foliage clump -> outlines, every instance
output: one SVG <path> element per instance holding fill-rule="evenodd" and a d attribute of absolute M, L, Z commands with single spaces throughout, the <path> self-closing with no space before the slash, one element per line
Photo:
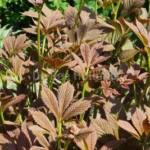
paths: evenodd
<path fill-rule="evenodd" d="M 97 0 L 93 2 L 81 0 L 75 3 L 77 7 L 66 5 L 65 9 L 59 7 L 62 2 L 58 3 L 54 1 L 57 9 L 50 9 L 44 0 L 27 0 L 32 4 L 34 8 L 23 12 L 22 15 L 31 19 L 32 23 L 28 26 L 23 28 L 19 34 L 10 33 L 7 37 L 3 39 L 3 45 L 0 51 L 0 88 L 0 149 L 15 150 L 79 150 L 109 150 L 140 149 L 147 150 L 150 146 L 150 45 L 149 19 L 148 10 L 144 8 L 145 0 Z M 87 7 L 87 3 L 92 3 L 91 8 Z"/>

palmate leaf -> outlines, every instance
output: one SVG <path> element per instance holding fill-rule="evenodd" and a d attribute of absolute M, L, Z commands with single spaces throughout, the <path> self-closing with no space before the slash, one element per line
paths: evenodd
<path fill-rule="evenodd" d="M 49 134 L 49 131 L 48 131 L 37 125 L 31 125 L 30 127 L 29 125 L 29 130 L 31 130 L 34 135 L 41 134 Z"/>
<path fill-rule="evenodd" d="M 16 150 L 16 145 L 15 144 L 10 137 L 6 135 L 1 133 L 0 136 L 0 149 L 14 150 Z"/>
<path fill-rule="evenodd" d="M 150 45 L 150 40 L 149 39 L 150 35 L 148 31 L 146 29 L 142 23 L 137 20 L 136 21 L 135 25 L 132 23 L 125 21 L 126 25 L 134 32 L 141 41 L 145 47 L 149 47 Z"/>
<path fill-rule="evenodd" d="M 38 18 L 38 14 L 35 12 L 31 10 L 27 11 L 26 11 L 22 13 L 22 15 L 34 18 Z"/>
<path fill-rule="evenodd" d="M 61 118 L 60 117 L 59 108 L 57 99 L 53 92 L 46 87 L 43 86 L 42 88 L 42 92 L 41 93 L 42 99 L 47 108 L 52 112 L 57 119 Z"/>
<path fill-rule="evenodd" d="M 21 34 L 16 37 L 14 36 L 9 36 L 4 39 L 4 51 L 3 49 L 4 53 L 5 53 L 9 56 L 11 56 L 20 52 L 24 49 L 28 47 L 29 46 L 28 43 L 27 38 L 25 34 Z"/>
<path fill-rule="evenodd" d="M 94 150 L 97 142 L 98 137 L 97 139 L 97 135 L 96 131 L 94 131 L 88 135 L 85 141 L 87 144 L 89 150 Z"/>
<path fill-rule="evenodd" d="M 144 113 L 141 109 L 137 108 L 136 109 L 131 118 L 132 123 L 134 126 L 134 127 L 129 123 L 126 121 L 120 120 L 118 121 L 118 125 L 123 129 L 130 133 L 131 134 L 137 139 L 141 139 L 140 138 L 143 134 L 144 133 L 143 122 L 146 118 L 145 114 Z"/>
<path fill-rule="evenodd" d="M 123 0 L 123 4 L 125 9 L 128 10 L 135 7 L 136 8 L 142 7 L 142 6 L 145 2 L 145 0 Z"/>
<path fill-rule="evenodd" d="M 5 149 L 10 150 L 29 150 L 33 143 L 35 139 L 31 133 L 28 129 L 28 123 L 25 121 L 24 121 L 21 126 L 22 127 L 20 127 L 10 130 L 7 131 L 7 134 L 0 134 L 0 149 L 5 150 Z"/>
<path fill-rule="evenodd" d="M 11 74 L 12 73 L 16 75 L 18 78 L 19 76 L 19 81 L 22 81 L 23 80 L 23 76 L 27 73 L 29 72 L 29 67 L 31 62 L 28 58 L 28 60 L 25 60 L 25 56 L 24 53 L 20 52 L 22 53 L 20 53 L 17 55 L 13 56 L 9 59 L 11 64 L 12 64 L 12 66 L 11 71 L 13 71 L 9 73 Z M 15 81 L 15 78 L 12 77 L 12 80 Z"/>
<path fill-rule="evenodd" d="M 80 47 L 81 44 L 87 42 L 85 43 L 89 43 L 91 42 L 96 43 L 95 41 L 100 38 L 100 35 L 108 33 L 112 31 L 113 29 L 114 28 L 110 25 L 99 20 L 96 20 L 96 15 L 95 15 L 87 8 L 83 8 L 85 9 L 81 10 L 80 14 L 78 14 L 76 9 L 71 7 L 67 7 L 69 8 L 65 11 L 65 18 L 67 29 L 67 31 L 66 32 L 69 38 L 69 42 L 73 44 L 72 45 L 76 44 L 77 47 Z"/>
<path fill-rule="evenodd" d="M 137 131 L 133 128 L 131 124 L 126 121 L 122 120 L 120 120 L 119 119 L 118 124 L 121 128 L 125 130 L 134 136 L 135 138 L 140 139 L 140 137 Z"/>
<path fill-rule="evenodd" d="M 1 106 L 4 112 L 8 107 L 13 106 L 21 102 L 26 99 L 26 95 L 22 94 L 19 95 L 12 98 L 8 98 L 8 99 L 1 101 L 0 99 L 1 103 Z"/>
<path fill-rule="evenodd" d="M 74 87 L 68 82 L 65 83 L 59 87 L 58 94 L 58 101 L 57 99 L 53 92 L 49 89 L 47 87 L 43 87 L 42 90 L 42 99 L 44 103 L 54 115 L 57 120 L 67 120 L 77 115 L 81 114 L 87 110 L 91 105 L 91 103 L 92 102 L 84 100 L 84 101 L 79 100 L 81 101 L 71 102 L 73 101 Z"/>
<path fill-rule="evenodd" d="M 65 14 L 65 17 L 66 25 L 70 27 L 73 27 L 75 23 L 75 18 L 77 14 L 77 10 L 73 7 L 69 6 L 66 10 L 64 16 Z"/>
<path fill-rule="evenodd" d="M 123 0 L 123 9 L 122 13 L 129 16 L 131 14 L 133 14 L 135 16 L 139 16 L 140 13 L 141 15 L 141 10 L 143 9 L 142 6 L 144 5 L 145 1 L 146 0 Z"/>
<path fill-rule="evenodd" d="M 143 112 L 140 108 L 136 108 L 136 109 L 133 114 L 131 118 L 131 119 L 133 126 L 129 123 L 127 121 L 119 120 L 118 124 L 120 127 L 128 132 L 137 139 L 140 140 L 144 133 L 145 133 L 146 136 L 148 136 L 150 132 L 149 116 L 149 112 L 148 112 L 150 109 L 149 107 L 145 106 L 145 111 L 147 112 Z"/>
<path fill-rule="evenodd" d="M 68 82 L 66 82 L 66 83 L 59 87 L 58 92 L 59 106 L 60 110 L 60 114 L 63 114 L 70 104 L 72 102 L 74 93 L 74 87 Z"/>
<path fill-rule="evenodd" d="M 49 150 L 50 145 L 48 141 L 47 140 L 44 135 L 40 134 L 39 134 L 37 135 L 36 136 L 36 137 L 40 144 L 47 150 Z"/>
<path fill-rule="evenodd" d="M 86 70 L 86 66 L 87 66 L 79 56 L 78 56 L 74 53 L 72 53 L 72 55 L 74 59 L 74 61 L 69 63 L 74 63 L 74 65 L 72 66 L 69 67 L 74 71 L 78 73 L 82 76 L 83 76 Z"/>
<path fill-rule="evenodd" d="M 100 63 L 104 62 L 109 59 L 109 56 L 108 56 L 104 54 L 103 55 L 101 54 L 100 53 L 113 50 L 113 46 L 111 44 L 107 44 L 104 42 L 100 42 L 95 44 L 90 47 L 90 45 L 86 43 L 82 44 L 81 43 L 80 49 L 81 55 L 83 59 L 83 61 L 77 54 L 73 53 L 72 53 L 74 60 L 67 64 L 69 68 L 70 68 L 75 72 L 77 73 L 84 78 L 85 74 L 86 74 L 86 70 L 87 68 L 89 69 L 96 65 L 100 64 Z"/>
<path fill-rule="evenodd" d="M 72 130 L 72 134 L 74 135 L 74 139 L 73 139 L 77 146 L 82 150 L 86 149 L 85 148 L 86 146 L 88 150 L 94 150 L 97 140 L 97 136 L 96 132 L 92 126 L 90 125 L 89 127 L 85 126 L 81 126 L 79 127 L 75 125 L 73 126 L 72 124 L 73 129 Z"/>
<path fill-rule="evenodd" d="M 53 140 L 56 136 L 56 131 L 52 124 L 51 123 L 48 118 L 43 112 L 37 111 L 32 112 L 33 111 L 31 111 L 33 118 L 36 123 L 44 129 L 45 129 L 50 132 L 50 134 L 53 138 Z"/>
<path fill-rule="evenodd" d="M 8 136 L 1 133 L 0 136 L 0 145 L 8 143 L 11 143 L 11 140 Z"/>
<path fill-rule="evenodd" d="M 51 33 L 52 29 L 55 29 L 63 25 L 64 24 L 64 20 L 63 16 L 60 11 L 57 10 L 53 11 L 49 9 L 45 4 L 42 8 L 42 13 L 40 25 L 42 33 L 43 31 L 46 35 L 50 33 Z M 37 13 L 33 11 L 30 10 L 25 12 L 24 11 L 23 15 L 28 16 L 34 18 L 33 23 L 34 21 L 34 26 L 31 26 L 31 28 L 25 28 L 24 30 L 30 33 L 35 34 L 36 32 L 36 27 L 37 23 L 38 13 Z"/>
<path fill-rule="evenodd" d="M 31 136 L 31 133 L 28 129 L 28 125 L 27 121 L 24 121 L 21 126 L 21 130 L 19 136 L 18 135 L 17 145 L 18 149 L 23 149 L 24 148 L 28 149 L 32 146 L 34 138 Z"/>
<path fill-rule="evenodd" d="M 89 101 L 85 101 L 87 100 L 81 101 L 82 100 L 75 102 L 71 105 L 70 105 L 68 109 L 64 112 L 63 117 L 64 120 L 67 120 L 73 117 L 83 113 L 90 108 L 91 104 L 91 102 Z"/>
<path fill-rule="evenodd" d="M 115 116 L 112 114 L 106 114 L 106 119 L 101 118 L 97 118 L 92 120 L 92 124 L 96 131 L 98 136 L 101 137 L 104 135 L 111 135 L 115 137 L 117 139 L 119 139 L 119 132 L 118 130 L 119 128 L 117 124 L 117 120 L 116 116 Z"/>
<path fill-rule="evenodd" d="M 94 55 L 92 50 L 90 50 L 90 48 L 88 44 L 82 44 L 80 47 L 82 56 L 84 61 L 87 65 L 89 67 L 91 64 L 92 59 L 92 55 Z"/>
<path fill-rule="evenodd" d="M 96 140 L 95 142 L 95 137 L 93 136 L 92 138 L 93 133 L 92 135 L 93 131 L 89 131 L 91 130 L 87 128 L 87 130 L 84 134 L 84 131 L 81 136 L 80 135 L 80 139 L 77 135 L 77 137 L 75 137 L 74 141 L 78 147 L 82 150 L 84 150 L 86 146 L 88 149 L 89 150 L 94 150 L 93 147 L 94 146 L 95 148 Z"/>
<path fill-rule="evenodd" d="M 134 48 L 133 43 L 132 44 L 131 40 L 127 39 L 126 40 L 123 45 L 121 49 L 122 49 L 122 51 L 119 56 L 119 57 L 122 62 L 126 62 L 133 59 L 135 55 L 139 52 L 138 50 Z"/>
<path fill-rule="evenodd" d="M 144 134 L 143 122 L 146 118 L 145 114 L 144 113 L 141 109 L 137 108 L 133 115 L 132 114 L 132 118 L 131 119 L 134 126 L 140 135 L 142 136 L 143 132 Z"/>
<path fill-rule="evenodd" d="M 31 125 L 30 127 L 29 125 L 29 130 L 31 130 L 31 131 L 36 138 L 38 142 L 39 142 L 41 146 L 43 146 L 45 150 L 48 150 L 50 146 L 50 142 L 43 136 L 46 134 L 51 136 L 51 133 L 48 131 L 44 129 L 37 125 Z M 52 139 L 52 141 L 54 140 L 56 139 Z M 31 149 L 33 148 L 32 146 Z"/>

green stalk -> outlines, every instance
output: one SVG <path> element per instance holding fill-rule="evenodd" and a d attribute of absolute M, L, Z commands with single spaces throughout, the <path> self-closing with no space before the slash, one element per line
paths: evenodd
<path fill-rule="evenodd" d="M 148 68 L 148 72 L 150 72 L 150 52 L 148 50 L 147 55 L 148 59 L 147 57 Z"/>
<path fill-rule="evenodd" d="M 85 150 L 89 150 L 88 146 L 85 140 L 83 140 Z"/>
<path fill-rule="evenodd" d="M 38 55 L 40 61 L 41 49 L 40 40 L 41 36 L 40 29 L 40 24 L 41 14 L 41 10 L 42 9 L 38 10 L 38 20 L 37 31 L 37 35 L 38 49 Z"/>
<path fill-rule="evenodd" d="M 82 10 L 82 9 L 84 6 L 85 0 L 80 0 L 79 10 L 76 16 L 75 20 L 74 29 L 78 23 L 78 19 L 80 18 L 80 14 Z"/>
<path fill-rule="evenodd" d="M 49 87 L 51 89 L 53 85 L 55 77 L 58 72 L 58 69 L 53 72 L 55 73 L 50 76 L 52 76 Z"/>
<path fill-rule="evenodd" d="M 43 56 L 46 43 L 46 36 L 44 36 L 43 41 L 41 53 L 42 57 Z"/>
<path fill-rule="evenodd" d="M 97 13 L 98 15 L 97 10 L 97 0 L 95 0 L 95 9 L 96 19 L 97 21 Z"/>
<path fill-rule="evenodd" d="M 81 95 L 83 100 L 85 96 L 86 88 L 87 80 L 86 80 L 88 76 L 89 71 L 89 67 L 88 67 L 84 76 L 83 85 L 82 92 Z M 84 118 L 85 113 L 84 115 L 84 113 L 80 115 L 80 121 L 82 122 Z"/>
<path fill-rule="evenodd" d="M 121 3 L 121 0 L 119 0 L 119 3 L 118 1 L 116 9 L 115 11 L 114 4 L 112 4 L 113 8 L 114 16 L 114 20 L 116 20 L 118 15 L 119 8 Z"/>
<path fill-rule="evenodd" d="M 21 113 L 18 113 L 16 121 L 21 125 L 23 122 L 22 116 Z"/>
<path fill-rule="evenodd" d="M 115 14 L 115 7 L 113 2 L 112 1 L 111 8 L 112 6 L 112 12 L 114 16 Z"/>
<path fill-rule="evenodd" d="M 62 83 L 65 83 L 66 79 L 67 81 L 68 74 L 68 70 L 66 70 L 64 75 L 62 79 Z"/>
<path fill-rule="evenodd" d="M 137 99 L 136 88 L 136 82 L 133 86 L 134 90 L 134 95 L 135 101 L 139 106 L 139 103 Z"/>
<path fill-rule="evenodd" d="M 149 10 L 148 11 L 150 17 L 150 0 L 148 1 L 149 3 Z"/>
<path fill-rule="evenodd" d="M 41 96 L 41 94 L 42 82 L 41 84 L 42 80 L 41 78 L 43 78 L 41 76 L 42 72 L 41 68 L 42 70 L 41 56 L 41 43 L 40 45 L 41 41 L 41 38 L 40 25 L 41 13 L 42 9 L 41 7 L 38 11 L 38 20 L 37 31 L 37 35 L 38 49 L 38 55 L 39 69 L 39 85 L 38 98 L 42 97 Z"/>
<path fill-rule="evenodd" d="M 57 125 L 58 135 L 58 150 L 61 150 L 61 144 L 62 130 L 62 122 L 61 121 L 57 121 Z"/>
<path fill-rule="evenodd" d="M 85 96 L 86 86 L 86 82 L 84 82 L 82 92 L 82 98 L 86 97 Z"/>
<path fill-rule="evenodd" d="M 64 147 L 64 150 L 68 150 L 68 149 L 70 142 L 71 141 L 67 140 Z"/>
<path fill-rule="evenodd" d="M 85 96 L 86 86 L 86 82 L 84 82 L 82 91 L 81 96 L 82 94 L 82 98 L 83 100 Z M 84 113 L 80 115 L 80 121 L 82 122 L 84 118 L 85 113 L 84 115 Z"/>
<path fill-rule="evenodd" d="M 5 121 L 4 117 L 3 110 L 4 109 L 0 108 L 0 115 L 1 123 L 3 124 Z"/>

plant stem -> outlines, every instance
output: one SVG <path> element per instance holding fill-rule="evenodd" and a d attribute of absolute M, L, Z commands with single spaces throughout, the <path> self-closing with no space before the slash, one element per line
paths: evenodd
<path fill-rule="evenodd" d="M 56 74 L 57 74 L 58 70 L 55 70 L 53 74 L 51 75 L 51 79 L 49 87 L 51 89 L 53 85 Z"/>
<path fill-rule="evenodd" d="M 38 20 L 37 31 L 37 35 L 38 49 L 38 56 L 39 70 L 38 69 L 39 73 L 39 85 L 38 98 L 42 97 L 41 96 L 41 91 L 42 85 L 41 80 L 42 82 L 41 77 L 41 72 L 42 74 L 41 67 L 42 69 L 41 64 L 41 43 L 40 45 L 41 40 L 40 25 L 41 14 L 42 8 L 38 10 Z"/>
<path fill-rule="evenodd" d="M 112 12 L 114 16 L 115 14 L 115 7 L 113 2 L 112 1 L 111 8 L 112 6 Z"/>
<path fill-rule="evenodd" d="M 42 9 L 38 10 L 38 20 L 37 31 L 37 35 L 38 49 L 38 56 L 40 61 L 41 49 L 41 48 L 40 41 L 41 43 L 40 38 L 41 38 L 40 35 L 41 37 L 40 30 L 40 24 L 41 14 L 41 10 Z"/>
<path fill-rule="evenodd" d="M 78 23 L 78 19 L 80 18 L 80 14 L 84 5 L 85 1 L 86 0 L 80 0 L 79 10 L 76 16 L 75 20 L 74 29 Z"/>
<path fill-rule="evenodd" d="M 65 83 L 67 79 L 68 75 L 68 70 L 66 70 L 64 75 L 62 79 L 62 83 Z"/>
<path fill-rule="evenodd" d="M 97 13 L 98 15 L 97 10 L 97 0 L 95 0 L 95 9 L 96 19 L 97 21 Z"/>
<path fill-rule="evenodd" d="M 0 109 L 0 117 L 2 125 L 4 122 L 5 121 L 3 111 L 1 107 Z"/>
<path fill-rule="evenodd" d="M 61 143 L 62 129 L 62 122 L 61 121 L 57 121 L 57 125 L 58 135 L 58 150 L 61 150 Z"/>
<path fill-rule="evenodd" d="M 115 8 L 113 1 L 112 4 L 112 8 L 114 16 L 114 20 L 116 20 L 118 15 L 118 13 L 120 6 L 122 0 L 119 0 L 117 4 L 116 9 Z"/>
<path fill-rule="evenodd" d="M 89 72 L 89 66 L 86 71 L 83 79 L 84 79 L 83 82 L 82 95 L 81 93 L 82 99 L 84 99 L 86 90 L 86 86 L 88 81 L 87 80 Z M 84 113 L 80 115 L 80 121 L 82 122 L 84 118 L 85 113 L 84 115 Z"/>
<path fill-rule="evenodd" d="M 88 146 L 85 140 L 83 140 L 84 145 L 84 149 L 87 150 L 89 150 Z"/>
<path fill-rule="evenodd" d="M 148 1 L 149 5 L 149 10 L 148 11 L 150 17 L 150 0 Z"/>
<path fill-rule="evenodd" d="M 61 8 L 60 7 L 60 2 L 62 1 L 58 0 L 57 1 L 57 9 Z"/>
<path fill-rule="evenodd" d="M 19 113 L 17 117 L 17 119 L 20 125 L 24 122 L 23 121 L 21 113 Z"/>
<path fill-rule="evenodd" d="M 83 84 L 82 95 L 82 99 L 85 97 L 86 85 L 87 82 L 84 82 Z"/>
<path fill-rule="evenodd" d="M 150 51 L 147 52 L 147 58 L 148 56 L 147 60 L 148 66 L 148 72 L 150 72 Z"/>
<path fill-rule="evenodd" d="M 46 36 L 44 36 L 43 41 L 41 53 L 42 57 L 43 56 L 46 43 Z"/>
<path fill-rule="evenodd" d="M 86 82 L 83 83 L 82 94 L 82 98 L 83 100 L 85 96 L 86 86 Z M 80 115 L 80 121 L 82 122 L 84 118 L 85 113 L 84 115 L 84 113 Z"/>
<path fill-rule="evenodd" d="M 69 147 L 70 142 L 71 141 L 67 140 L 64 147 L 64 150 L 68 150 L 68 145 Z"/>
<path fill-rule="evenodd" d="M 132 86 L 134 86 L 134 95 L 135 101 L 139 106 L 139 103 L 137 99 L 136 88 L 136 83 Z"/>

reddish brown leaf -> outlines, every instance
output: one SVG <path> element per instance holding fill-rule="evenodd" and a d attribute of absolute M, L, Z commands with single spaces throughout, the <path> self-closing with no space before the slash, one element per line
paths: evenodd
<path fill-rule="evenodd" d="M 68 82 L 65 83 L 59 87 L 58 91 L 58 95 L 59 105 L 60 111 L 61 117 L 65 111 L 70 104 L 73 99 L 74 89 L 74 87 Z"/>
<path fill-rule="evenodd" d="M 140 139 L 140 137 L 136 130 L 133 128 L 131 124 L 126 121 L 120 120 L 119 119 L 118 124 L 121 128 L 125 130 L 134 136 L 135 138 Z"/>
<path fill-rule="evenodd" d="M 33 111 L 31 111 L 33 118 L 36 123 L 43 128 L 49 131 L 51 136 L 52 136 L 54 140 L 54 137 L 55 139 L 56 133 L 55 129 L 48 118 L 43 112 L 37 111 L 32 112 Z"/>
<path fill-rule="evenodd" d="M 90 108 L 91 104 L 91 102 L 89 101 L 85 101 L 87 100 L 81 101 L 82 100 L 75 102 L 64 112 L 63 117 L 64 120 L 67 120 L 73 117 L 83 113 L 88 109 Z"/>
<path fill-rule="evenodd" d="M 43 86 L 42 89 L 41 96 L 42 94 L 42 99 L 44 103 L 54 115 L 56 118 L 57 119 L 59 119 L 60 115 L 59 111 L 58 102 L 56 97 L 52 91 L 46 87 Z"/>

